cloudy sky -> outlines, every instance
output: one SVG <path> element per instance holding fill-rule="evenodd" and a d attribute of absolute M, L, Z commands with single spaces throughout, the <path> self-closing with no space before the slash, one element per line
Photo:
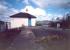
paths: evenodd
<path fill-rule="evenodd" d="M 28 13 L 29 13 L 37 17 L 37 20 L 51 20 L 54 16 L 54 18 L 59 17 L 61 18 L 64 14 L 70 12 L 70 0 L 0 0 L 0 20 L 6 20 L 10 17 L 8 16 L 21 12 L 26 12 L 26 9 L 28 9 Z"/>

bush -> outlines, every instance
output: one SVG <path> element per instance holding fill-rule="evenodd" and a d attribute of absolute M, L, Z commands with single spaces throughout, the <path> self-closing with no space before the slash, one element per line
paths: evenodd
<path fill-rule="evenodd" d="M 36 26 L 42 26 L 42 24 L 38 23 L 36 23 Z"/>

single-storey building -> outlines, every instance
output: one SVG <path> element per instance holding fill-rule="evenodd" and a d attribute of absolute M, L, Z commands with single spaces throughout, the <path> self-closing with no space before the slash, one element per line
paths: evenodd
<path fill-rule="evenodd" d="M 10 15 L 11 21 L 11 28 L 16 28 L 20 27 L 24 25 L 25 26 L 35 26 L 36 24 L 36 17 L 28 13 L 25 13 L 21 12 L 16 14 L 15 14 L 11 16 Z"/>
<path fill-rule="evenodd" d="M 2 21 L 0 21 L 0 32 L 2 32 L 8 29 L 8 22 Z"/>

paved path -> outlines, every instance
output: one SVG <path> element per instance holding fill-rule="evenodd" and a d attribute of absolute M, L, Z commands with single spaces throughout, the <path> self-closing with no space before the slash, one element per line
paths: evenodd
<path fill-rule="evenodd" d="M 28 36 L 29 37 L 25 37 L 26 35 L 25 34 L 26 32 L 27 31 L 23 31 L 23 33 L 22 33 L 16 37 L 12 43 L 11 44 L 6 50 L 43 50 L 42 46 L 41 48 L 40 45 L 36 44 L 32 39 L 32 38 Z M 24 35 L 25 35 L 25 36 L 24 36 Z"/>

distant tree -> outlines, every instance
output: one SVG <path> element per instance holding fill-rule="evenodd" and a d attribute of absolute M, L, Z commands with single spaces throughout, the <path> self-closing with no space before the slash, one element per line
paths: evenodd
<path fill-rule="evenodd" d="M 57 16 L 56 20 L 60 20 L 59 16 L 58 18 Z"/>
<path fill-rule="evenodd" d="M 70 26 L 70 13 L 68 13 L 64 16 L 66 17 L 63 17 L 61 24 L 61 27 L 64 28 L 69 28 Z"/>
<path fill-rule="evenodd" d="M 67 14 L 66 17 L 66 21 L 69 22 L 70 22 L 70 14 Z"/>
<path fill-rule="evenodd" d="M 50 20 L 53 21 L 55 20 L 54 17 Z"/>
<path fill-rule="evenodd" d="M 36 26 L 42 26 L 42 24 L 38 22 L 36 22 Z"/>

